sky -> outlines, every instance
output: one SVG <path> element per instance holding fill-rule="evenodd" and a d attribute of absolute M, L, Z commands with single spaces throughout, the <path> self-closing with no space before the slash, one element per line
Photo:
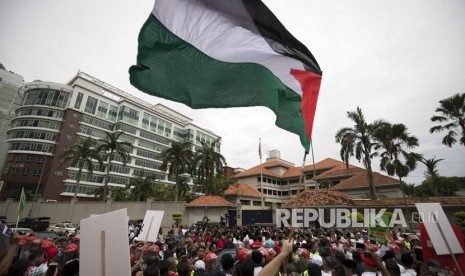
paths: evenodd
<path fill-rule="evenodd" d="M 341 127 L 352 127 L 353 123 L 347 118 L 347 112 L 361 108 L 368 122 L 381 119 L 406 125 L 410 133 L 419 139 L 419 147 L 412 150 L 429 158 L 444 158 L 438 165 L 440 176 L 465 176 L 465 147 L 457 145 L 449 148 L 441 144 L 443 134 L 430 134 L 429 130 L 434 124 L 430 121 L 440 100 L 465 91 L 465 1 L 459 0 L 393 0 L 389 1 L 369 0 L 295 0 L 291 2 L 279 0 L 263 0 L 293 35 L 309 48 L 323 71 L 323 76 L 313 131 L 313 145 L 315 162 L 330 157 L 340 161 L 340 145 L 335 142 L 335 134 Z M 279 149 L 282 158 L 298 166 L 302 165 L 304 152 L 297 135 L 275 127 L 275 113 L 264 107 L 194 110 L 184 105 L 147 95 L 130 85 L 128 68 L 136 63 L 138 33 L 153 9 L 154 0 L 125 1 L 121 0 L 82 0 L 78 1 L 54 0 L 0 0 L 0 61 L 7 69 L 23 76 L 26 82 L 37 80 L 66 83 L 80 70 L 153 104 L 161 103 L 193 119 L 195 124 L 208 129 L 222 137 L 222 153 L 231 167 L 249 168 L 259 164 L 258 145 L 261 137 L 263 156 L 267 157 L 267 150 Z M 419 163 L 417 168 L 404 180 L 408 183 L 420 184 L 424 178 L 425 166 Z M 379 172 L 379 160 L 374 159 L 374 171 Z M 352 157 L 351 165 L 364 166 Z M 308 155 L 305 164 L 312 164 L 312 156 Z"/>

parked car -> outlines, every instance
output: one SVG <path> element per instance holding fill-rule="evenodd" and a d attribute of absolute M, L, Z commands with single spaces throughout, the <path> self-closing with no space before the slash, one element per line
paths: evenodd
<path fill-rule="evenodd" d="M 77 225 L 69 222 L 65 222 L 61 223 L 58 223 L 49 227 L 48 230 L 51 232 L 63 232 L 67 231 L 70 233 L 74 234 L 76 231 Z"/>
<path fill-rule="evenodd" d="M 18 224 L 18 227 L 26 228 L 30 228 L 31 229 L 35 232 L 36 231 L 44 231 L 49 227 L 50 221 L 50 217 L 45 217 L 31 218 L 28 217 L 21 219 Z"/>
<path fill-rule="evenodd" d="M 10 228 L 12 232 L 15 232 L 19 234 L 19 235 L 23 235 L 33 233 L 34 231 L 32 229 L 28 228 L 21 228 L 17 227 L 19 228 Z"/>
<path fill-rule="evenodd" d="M 34 235 L 42 239 L 54 240 L 57 236 L 58 237 L 57 233 L 49 231 L 37 231 L 39 232 L 35 232 Z"/>
<path fill-rule="evenodd" d="M 6 224 L 6 221 L 7 217 L 5 216 L 0 216 L 0 222 L 4 224 Z"/>

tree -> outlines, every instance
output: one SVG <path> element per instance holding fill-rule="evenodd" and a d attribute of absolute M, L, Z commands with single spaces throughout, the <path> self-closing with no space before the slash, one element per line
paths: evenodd
<path fill-rule="evenodd" d="M 214 176 L 211 184 L 208 189 L 211 196 L 212 195 L 222 195 L 225 190 L 229 187 L 229 185 L 233 183 L 234 182 L 230 179 L 226 178 L 224 174 L 221 172 Z"/>
<path fill-rule="evenodd" d="M 87 139 L 82 139 L 78 137 L 76 143 L 64 151 L 61 156 L 62 161 L 62 165 L 69 162 L 72 167 L 78 167 L 78 172 L 76 176 L 76 187 L 75 185 L 73 200 L 76 200 L 79 186 L 81 178 L 83 168 L 86 167 L 88 172 L 91 174 L 93 173 L 94 164 L 93 161 L 97 161 L 100 167 L 103 167 L 103 162 L 100 155 L 98 150 L 96 150 L 96 141 L 90 137 L 85 138 Z"/>
<path fill-rule="evenodd" d="M 132 198 L 136 201 L 146 201 L 148 197 L 152 196 L 153 190 L 153 178 L 146 176 L 144 172 L 142 170 L 141 172 L 136 174 L 135 176 L 130 179 L 129 183 L 126 187 L 128 190 L 130 187 Z"/>
<path fill-rule="evenodd" d="M 432 179 L 427 179 L 422 182 L 422 184 L 416 187 L 416 192 L 418 196 L 455 196 L 456 192 L 458 189 L 458 184 L 453 178 L 447 177 L 443 177 L 439 176 L 436 180 L 435 184 L 430 180 Z M 435 194 L 435 190 L 433 187 L 433 185 L 437 185 L 441 187 L 442 188 L 437 191 L 437 194 Z"/>
<path fill-rule="evenodd" d="M 341 158 L 346 164 L 348 168 L 350 157 L 355 155 L 356 158 L 359 162 L 362 161 L 366 169 L 371 200 L 377 198 L 373 177 L 373 174 L 371 164 L 371 159 L 378 154 L 374 150 L 375 141 L 373 137 L 374 131 L 385 121 L 377 120 L 370 124 L 367 123 L 360 107 L 359 106 L 355 112 L 347 112 L 348 118 L 352 120 L 355 124 L 353 128 L 347 127 L 338 130 L 335 137 L 336 138 L 336 142 L 341 144 L 341 148 L 340 152 Z"/>
<path fill-rule="evenodd" d="M 123 132 L 114 132 L 116 133 L 105 132 L 107 137 L 102 141 L 98 141 L 102 144 L 98 148 L 99 153 L 109 153 L 106 162 L 107 162 L 106 171 L 104 179 L 104 184 L 103 195 L 102 200 L 106 200 L 108 193 L 108 188 L 109 176 L 111 169 L 111 163 L 115 155 L 121 158 L 123 165 L 126 165 L 130 158 L 130 153 L 132 150 L 132 144 L 128 142 L 122 142 L 118 140 Z"/>
<path fill-rule="evenodd" d="M 220 144 L 220 138 L 216 139 L 216 140 L 209 144 L 205 142 L 201 142 L 202 147 L 195 153 L 194 160 L 194 166 L 197 170 L 197 176 L 204 179 L 205 191 L 205 195 L 209 195 L 208 187 L 211 186 L 213 181 L 215 172 L 220 172 L 226 163 L 225 157 L 214 149 Z"/>
<path fill-rule="evenodd" d="M 401 188 L 406 196 L 411 197 L 415 196 L 416 192 L 416 188 L 415 184 L 407 184 L 403 182 L 402 182 L 401 186 L 402 186 Z"/>
<path fill-rule="evenodd" d="M 401 124 L 393 124 L 386 122 L 378 127 L 374 132 L 374 138 L 377 142 L 375 149 L 382 151 L 380 155 L 381 159 L 380 164 L 380 169 L 387 172 L 391 176 L 398 175 L 400 185 L 403 197 L 406 212 L 408 208 L 406 198 L 405 186 L 403 183 L 402 178 L 407 176 L 412 171 L 416 168 L 417 161 L 421 158 L 419 154 L 409 152 L 405 149 L 410 149 L 418 146 L 418 140 L 416 137 L 409 134 L 405 125 Z"/>
<path fill-rule="evenodd" d="M 434 196 L 438 196 L 438 192 L 439 182 L 438 184 L 439 178 L 439 173 L 437 169 L 437 164 L 441 161 L 443 161 L 443 159 L 435 159 L 435 157 L 431 158 L 432 159 L 427 159 L 423 157 L 420 161 L 422 163 L 426 166 L 427 170 L 425 173 L 425 176 L 428 181 L 431 182 L 433 193 Z"/>
<path fill-rule="evenodd" d="M 171 148 L 166 149 L 161 153 L 162 161 L 161 170 L 165 171 L 168 170 L 168 174 L 173 177 L 175 177 L 175 201 L 178 201 L 179 192 L 182 179 L 181 174 L 188 173 L 191 167 L 192 163 L 193 153 L 191 150 L 191 144 L 188 142 L 179 142 L 173 141 Z"/>
<path fill-rule="evenodd" d="M 457 142 L 457 139 L 459 139 L 459 144 L 465 146 L 465 93 L 459 94 L 458 93 L 450 97 L 443 99 L 439 101 L 440 105 L 435 111 L 441 114 L 431 117 L 431 121 L 434 122 L 441 123 L 441 124 L 434 126 L 430 129 L 430 133 L 441 132 L 445 130 L 449 132 L 443 138 L 442 143 L 447 146 L 450 147 Z"/>

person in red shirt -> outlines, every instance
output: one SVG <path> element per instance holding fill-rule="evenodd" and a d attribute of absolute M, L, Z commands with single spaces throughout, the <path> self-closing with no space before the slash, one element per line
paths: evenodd
<path fill-rule="evenodd" d="M 221 234 L 217 242 L 217 252 L 218 254 L 224 249 L 225 243 L 224 235 L 222 234 Z"/>

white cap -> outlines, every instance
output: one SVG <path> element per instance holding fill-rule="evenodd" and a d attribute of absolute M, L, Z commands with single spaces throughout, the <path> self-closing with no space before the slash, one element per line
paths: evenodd
<path fill-rule="evenodd" d="M 205 270 L 205 265 L 204 261 L 201 260 L 197 260 L 195 263 L 195 267 L 194 265 L 195 270 L 196 270 L 200 269 Z"/>
<path fill-rule="evenodd" d="M 311 259 L 311 262 L 316 264 L 321 267 L 323 266 L 323 260 L 321 256 L 319 255 L 313 255 Z"/>

